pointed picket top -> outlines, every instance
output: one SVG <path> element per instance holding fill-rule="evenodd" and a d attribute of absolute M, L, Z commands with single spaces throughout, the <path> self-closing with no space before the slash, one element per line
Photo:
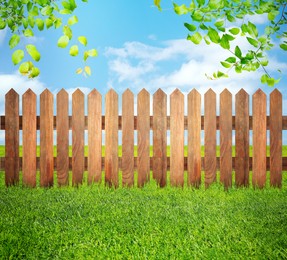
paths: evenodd
<path fill-rule="evenodd" d="M 282 96 L 281 92 L 276 88 L 270 93 L 270 99 L 272 97 L 276 97 L 281 98 Z"/>
<path fill-rule="evenodd" d="M 196 97 L 200 96 L 200 93 L 194 88 L 189 92 L 188 97 L 192 96 Z"/>
<path fill-rule="evenodd" d="M 177 88 L 171 93 L 170 97 L 174 97 L 178 96 L 182 97 L 181 96 L 183 97 L 184 96 L 182 92 Z"/>
<path fill-rule="evenodd" d="M 236 94 L 235 96 L 237 97 L 238 96 L 242 96 L 242 97 L 246 96 L 250 96 L 249 95 L 242 87 Z"/>
<path fill-rule="evenodd" d="M 92 89 L 90 93 L 88 94 L 88 98 L 95 97 L 101 97 L 101 95 L 99 91 L 95 89 Z"/>
<path fill-rule="evenodd" d="M 36 97 L 36 95 L 30 88 L 23 94 L 23 98 L 28 97 Z"/>
<path fill-rule="evenodd" d="M 40 95 L 40 99 L 42 97 L 50 96 L 54 96 L 53 95 L 51 91 L 48 91 L 50 90 L 46 88 Z"/>
<path fill-rule="evenodd" d="M 216 94 L 211 88 L 203 95 L 206 96 L 216 96 Z"/>
<path fill-rule="evenodd" d="M 162 97 L 166 96 L 166 94 L 160 87 L 154 94 L 153 96 L 156 97 Z"/>
<path fill-rule="evenodd" d="M 220 97 L 224 97 L 222 96 L 227 97 L 232 97 L 232 93 L 229 91 L 227 91 L 229 90 L 225 88 L 220 94 Z"/>
<path fill-rule="evenodd" d="M 59 97 L 63 98 L 68 97 L 68 92 L 64 89 L 62 88 L 57 94 L 58 99 Z"/>
<path fill-rule="evenodd" d="M 150 93 L 144 88 L 138 93 L 138 97 L 149 97 L 150 95 Z"/>
<path fill-rule="evenodd" d="M 106 97 L 117 98 L 118 98 L 118 96 L 117 92 L 113 89 L 112 88 L 106 93 Z"/>
<path fill-rule="evenodd" d="M 129 88 L 125 90 L 122 95 L 124 97 L 132 97 L 133 99 L 134 95 L 133 93 Z"/>
<path fill-rule="evenodd" d="M 78 88 L 73 92 L 72 97 L 76 96 L 80 96 L 78 97 L 83 96 L 84 96 L 84 93 Z"/>
<path fill-rule="evenodd" d="M 6 93 L 5 97 L 19 97 L 19 95 L 12 87 L 9 91 L 9 92 Z"/>
<path fill-rule="evenodd" d="M 266 99 L 266 95 L 260 88 L 253 94 L 253 98 L 258 98 L 265 97 Z"/>

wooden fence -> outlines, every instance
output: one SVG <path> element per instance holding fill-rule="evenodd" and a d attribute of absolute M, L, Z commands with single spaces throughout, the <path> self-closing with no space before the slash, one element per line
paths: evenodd
<path fill-rule="evenodd" d="M 151 170 L 153 177 L 161 187 L 166 186 L 168 171 L 171 186 L 184 186 L 184 171 L 187 171 L 188 184 L 199 188 L 203 170 L 205 187 L 216 181 L 216 171 L 220 169 L 220 180 L 226 188 L 232 186 L 232 171 L 235 170 L 235 186 L 249 186 L 249 171 L 252 170 L 252 182 L 254 187 L 264 188 L 266 181 L 266 172 L 270 170 L 270 184 L 279 188 L 282 184 L 282 170 L 287 170 L 287 157 L 282 158 L 282 130 L 287 130 L 287 117 L 282 115 L 282 94 L 276 89 L 270 94 L 270 115 L 266 116 L 266 94 L 260 89 L 252 96 L 253 116 L 249 116 L 249 95 L 242 89 L 235 95 L 235 117 L 232 113 L 232 94 L 226 89 L 220 95 L 220 116 L 216 116 L 216 94 L 211 89 L 204 94 L 204 116 L 201 115 L 201 96 L 194 88 L 188 95 L 188 113 L 184 116 L 184 95 L 177 89 L 170 96 L 170 116 L 167 116 L 167 95 L 160 89 L 153 94 L 153 116 L 150 110 L 150 94 L 144 88 L 137 96 L 137 116 L 134 115 L 134 95 L 129 89 L 122 94 L 122 115 L 119 115 L 118 94 L 112 89 L 105 95 L 105 116 L 102 115 L 102 95 L 96 90 L 92 90 L 88 96 L 88 115 L 85 116 L 84 94 L 78 89 L 72 94 L 72 116 L 69 116 L 69 94 L 63 89 L 56 95 L 57 108 L 55 117 L 53 109 L 54 103 L 53 94 L 48 90 L 43 91 L 40 97 L 40 117 L 36 113 L 36 95 L 29 89 L 22 97 L 22 117 L 19 113 L 19 95 L 12 89 L 5 95 L 5 116 L 1 116 L 1 130 L 5 130 L 5 158 L 1 158 L 0 168 L 5 171 L 5 181 L 7 186 L 19 184 L 19 171 L 22 170 L 23 186 L 36 187 L 36 172 L 40 169 L 40 186 L 45 187 L 54 185 L 54 171 L 57 172 L 58 186 L 69 185 L 69 171 L 72 170 L 72 182 L 75 187 L 82 183 L 84 171 L 88 170 L 88 183 L 101 182 L 103 169 L 105 174 L 106 185 L 119 187 L 119 170 L 122 170 L 122 182 L 125 187 L 134 185 L 135 170 L 137 173 L 137 186 L 142 187 L 149 179 Z M 118 157 L 118 131 L 122 129 L 122 157 Z M 184 130 L 188 130 L 188 156 L 184 157 Z M 216 156 L 216 130 L 220 130 L 220 157 Z M 19 130 L 22 130 L 23 142 L 23 157 L 19 158 Z M 53 156 L 53 131 L 57 130 L 57 157 Z M 232 130 L 235 130 L 236 148 L 236 156 L 232 158 Z M 249 157 L 249 133 L 252 129 L 253 145 L 253 157 Z M 270 157 L 266 157 L 267 130 L 270 130 Z M 88 157 L 84 156 L 85 136 L 84 131 L 88 129 Z M 201 158 L 201 130 L 204 130 L 205 155 Z M 37 130 L 40 130 L 40 157 L 37 159 Z M 69 130 L 72 130 L 72 157 L 69 157 Z M 150 157 L 150 130 L 153 130 L 153 157 Z M 137 144 L 138 156 L 134 157 L 135 142 L 133 130 L 137 130 Z M 105 129 L 105 155 L 102 159 L 102 133 Z M 170 129 L 170 157 L 167 157 L 167 133 Z"/>

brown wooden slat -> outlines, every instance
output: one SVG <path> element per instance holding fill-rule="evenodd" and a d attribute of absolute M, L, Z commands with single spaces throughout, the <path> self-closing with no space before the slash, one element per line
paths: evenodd
<path fill-rule="evenodd" d="M 88 98 L 88 184 L 92 184 L 94 182 L 100 183 L 102 179 L 101 163 L 102 151 L 102 96 L 98 91 L 94 89 L 89 93 Z"/>
<path fill-rule="evenodd" d="M 232 95 L 226 88 L 220 95 L 220 179 L 221 183 L 223 183 L 225 188 L 227 189 L 232 186 Z"/>
<path fill-rule="evenodd" d="M 142 187 L 145 183 L 149 181 L 150 171 L 149 145 L 150 145 L 150 107 L 150 95 L 144 88 L 138 95 L 137 105 L 138 121 L 138 136 L 137 134 L 138 142 L 138 179 L 137 184 L 138 182 L 138 187 Z"/>
<path fill-rule="evenodd" d="M 29 88 L 24 94 L 22 98 L 23 126 L 23 181 L 23 185 L 29 187 L 36 187 L 36 149 L 37 145 L 36 124 L 36 94 Z"/>
<path fill-rule="evenodd" d="M 157 182 L 160 187 L 166 186 L 167 172 L 167 163 L 166 159 L 167 155 L 167 124 L 166 120 L 167 110 L 167 96 L 160 88 L 153 96 L 153 169 L 153 177 Z"/>
<path fill-rule="evenodd" d="M 57 181 L 59 186 L 64 186 L 69 184 L 69 97 L 67 92 L 63 88 L 57 95 L 57 123 L 56 127 L 57 131 L 57 155 L 58 161 L 62 163 L 57 165 Z"/>
<path fill-rule="evenodd" d="M 134 185 L 134 96 L 132 92 L 128 89 L 122 94 L 122 182 L 123 186 L 127 186 L 130 187 Z"/>
<path fill-rule="evenodd" d="M 259 88 L 253 96 L 253 125 L 253 170 L 252 179 L 253 187 L 264 188 L 266 181 L 266 94 Z"/>
<path fill-rule="evenodd" d="M 106 116 L 105 121 L 106 119 L 105 142 L 106 147 L 105 150 L 105 183 L 110 186 L 116 187 L 117 189 L 119 183 L 118 182 L 118 95 L 112 88 L 106 95 L 105 107 L 106 111 L 105 112 Z"/>
<path fill-rule="evenodd" d="M 5 182 L 6 186 L 15 185 L 19 183 L 19 96 L 17 92 L 12 88 L 5 96 L 5 112 L 6 116 L 5 135 L 5 154 L 6 158 L 5 169 Z"/>
<path fill-rule="evenodd" d="M 236 115 L 235 130 L 235 135 L 236 133 L 235 140 L 236 157 L 235 170 L 235 183 L 237 187 L 244 186 L 249 186 L 249 162 L 248 157 L 249 159 L 249 96 L 243 88 L 235 95 L 235 111 Z"/>
<path fill-rule="evenodd" d="M 278 187 L 282 187 L 282 95 L 276 88 L 270 95 L 270 182 L 271 186 Z"/>
<path fill-rule="evenodd" d="M 177 89 L 170 95 L 170 155 L 170 181 L 172 186 L 184 186 L 184 95 Z"/>
<path fill-rule="evenodd" d="M 40 115 L 41 119 L 40 124 L 40 183 L 41 187 L 48 187 L 53 186 L 53 174 L 54 168 L 53 161 L 54 163 L 53 156 L 53 94 L 47 89 L 41 93 L 40 98 Z"/>
<path fill-rule="evenodd" d="M 204 98 L 204 116 L 205 114 L 204 123 L 204 133 L 205 153 L 205 187 L 208 188 L 212 183 L 216 181 L 216 95 L 214 91 L 210 89 L 205 93 Z"/>
<path fill-rule="evenodd" d="M 84 110 L 85 106 L 84 101 L 84 95 L 81 90 L 77 89 L 72 95 L 72 180 L 73 186 L 77 186 L 81 184 L 83 180 L 84 166 Z"/>
<path fill-rule="evenodd" d="M 197 90 L 193 89 L 188 95 L 188 184 L 198 188 L 201 183 L 201 95 Z"/>

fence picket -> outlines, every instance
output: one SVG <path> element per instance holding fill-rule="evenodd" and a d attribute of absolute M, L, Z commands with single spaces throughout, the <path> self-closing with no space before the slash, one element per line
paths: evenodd
<path fill-rule="evenodd" d="M 281 187 L 282 183 L 282 95 L 276 88 L 270 95 L 270 182 L 271 186 L 277 187 Z"/>
<path fill-rule="evenodd" d="M 232 95 L 226 88 L 220 95 L 220 152 L 220 179 L 221 183 L 223 183 L 225 188 L 227 189 L 232 186 Z"/>
<path fill-rule="evenodd" d="M 201 183 L 201 96 L 197 90 L 193 89 L 188 95 L 188 185 L 192 185 L 198 188 Z"/>
<path fill-rule="evenodd" d="M 56 123 L 57 135 L 57 175 L 58 185 L 60 186 L 69 185 L 69 97 L 67 92 L 63 88 L 57 95 L 57 119 Z"/>
<path fill-rule="evenodd" d="M 22 168 L 23 176 L 23 185 L 29 187 L 36 187 L 36 148 L 37 144 L 36 127 L 36 95 L 30 88 L 23 94 L 22 99 L 23 125 L 23 170 Z"/>
<path fill-rule="evenodd" d="M 84 166 L 84 131 L 85 127 L 84 104 L 84 95 L 81 90 L 77 89 L 72 95 L 72 175 L 73 173 L 72 180 L 73 186 L 77 186 L 81 184 L 83 180 Z"/>
<path fill-rule="evenodd" d="M 40 98 L 40 119 L 41 117 L 40 124 L 40 183 L 41 187 L 48 187 L 53 186 L 54 159 L 53 158 L 53 94 L 47 89 L 41 93 Z"/>
<path fill-rule="evenodd" d="M 167 164 L 167 139 L 166 135 L 167 129 L 167 97 L 165 93 L 160 89 L 155 92 L 153 96 L 153 177 L 157 182 L 160 187 L 166 186 Z"/>
<path fill-rule="evenodd" d="M 235 114 L 236 112 L 235 121 L 235 147 L 236 151 L 235 164 L 235 183 L 237 187 L 244 186 L 249 186 L 249 96 L 243 88 L 235 95 Z"/>
<path fill-rule="evenodd" d="M 252 179 L 253 187 L 264 188 L 266 181 L 266 94 L 259 88 L 253 96 L 253 102 L 252 106 L 253 114 L 253 168 Z"/>
<path fill-rule="evenodd" d="M 208 188 L 212 183 L 216 181 L 216 95 L 213 90 L 209 89 L 204 96 L 204 135 L 205 155 L 204 159 L 205 175 L 205 187 Z"/>
<path fill-rule="evenodd" d="M 88 98 L 88 184 L 92 184 L 94 182 L 100 183 L 102 179 L 102 96 L 98 91 L 94 89 L 89 93 Z"/>
<path fill-rule="evenodd" d="M 177 89 L 170 95 L 170 181 L 172 186 L 184 186 L 184 97 L 182 93 Z"/>
<path fill-rule="evenodd" d="M 19 97 L 18 92 L 17 94 L 13 88 L 5 95 L 5 112 L 6 116 L 5 121 L 5 182 L 7 186 L 15 185 L 19 183 Z"/>
<path fill-rule="evenodd" d="M 105 103 L 106 107 L 106 112 L 105 139 L 106 137 L 105 144 L 106 145 L 105 152 L 105 181 L 108 186 L 118 187 L 118 95 L 112 88 L 106 95 L 106 99 Z"/>
<path fill-rule="evenodd" d="M 130 187 L 134 185 L 134 104 L 134 96 L 132 92 L 128 89 L 122 94 L 122 182 L 123 186 L 127 186 Z"/>
<path fill-rule="evenodd" d="M 137 109 L 138 115 L 138 119 L 137 123 L 138 129 L 138 137 L 137 135 L 138 141 L 138 187 L 142 187 L 145 183 L 149 181 L 150 173 L 150 159 L 149 155 L 150 151 L 149 149 L 150 141 L 150 94 L 143 88 L 138 95 L 138 102 L 137 100 L 138 105 Z"/>

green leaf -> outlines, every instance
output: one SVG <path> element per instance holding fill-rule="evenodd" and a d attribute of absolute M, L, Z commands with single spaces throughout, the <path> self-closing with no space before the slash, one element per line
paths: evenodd
<path fill-rule="evenodd" d="M 188 9 L 185 4 L 180 5 L 180 6 L 175 3 L 173 3 L 174 10 L 176 14 L 180 15 L 187 14 L 189 10 Z"/>
<path fill-rule="evenodd" d="M 215 22 L 214 25 L 218 28 L 224 26 L 224 22 L 225 24 L 224 20 L 219 20 Z"/>
<path fill-rule="evenodd" d="M 71 45 L 70 51 L 70 55 L 73 56 L 77 56 L 79 52 L 78 46 L 77 45 L 73 45 L 72 47 Z"/>
<path fill-rule="evenodd" d="M 196 33 L 192 35 L 193 36 L 188 35 L 187 40 L 189 40 L 193 42 L 193 43 L 197 45 L 200 44 L 200 43 L 202 39 L 202 37 L 200 33 L 198 32 L 196 32 Z"/>
<path fill-rule="evenodd" d="M 20 36 L 15 34 L 10 38 L 9 42 L 9 46 L 12 50 L 14 48 L 19 44 L 20 40 Z"/>
<path fill-rule="evenodd" d="M 258 47 L 259 43 L 258 45 L 258 41 L 252 38 L 248 37 L 246 37 L 249 43 L 255 47 Z"/>
<path fill-rule="evenodd" d="M 23 75 L 29 74 L 28 73 L 30 69 L 30 67 L 29 62 L 25 62 L 21 64 L 19 68 L 19 72 Z"/>
<path fill-rule="evenodd" d="M 14 65 L 16 65 L 20 63 L 24 57 L 24 51 L 22 50 L 16 50 L 12 55 L 12 61 Z"/>
<path fill-rule="evenodd" d="M 0 18 L 0 30 L 1 30 L 5 29 L 6 25 L 6 22 Z"/>
<path fill-rule="evenodd" d="M 96 50 L 97 49 L 90 49 L 92 50 L 88 50 L 87 53 L 89 57 L 96 57 L 98 54 Z"/>
<path fill-rule="evenodd" d="M 68 20 L 68 25 L 72 26 L 73 25 L 77 23 L 78 23 L 78 19 L 77 16 L 73 15 L 75 16 L 70 17 Z"/>
<path fill-rule="evenodd" d="M 214 29 L 210 27 L 208 29 L 208 35 L 210 39 L 213 43 L 218 43 L 220 42 L 220 38 L 218 32 Z"/>
<path fill-rule="evenodd" d="M 34 60 L 38 62 L 40 60 L 41 56 L 37 49 L 34 45 L 30 44 L 26 46 L 26 49 L 29 54 L 33 59 Z"/>
<path fill-rule="evenodd" d="M 258 31 L 256 25 L 255 25 L 249 21 L 247 26 L 248 28 L 248 33 L 252 36 L 256 38 L 258 35 Z"/>
<path fill-rule="evenodd" d="M 91 68 L 89 66 L 85 66 L 84 70 L 87 75 L 91 76 Z"/>
<path fill-rule="evenodd" d="M 263 59 L 265 60 L 261 60 L 260 63 L 262 66 L 267 66 L 269 62 L 267 59 Z"/>
<path fill-rule="evenodd" d="M 64 48 L 69 44 L 69 37 L 65 35 L 64 35 L 60 37 L 57 44 L 59 46 L 57 47 Z"/>
<path fill-rule="evenodd" d="M 160 4 L 161 0 L 154 0 L 154 4 L 160 11 L 161 9 Z"/>
<path fill-rule="evenodd" d="M 63 34 L 67 36 L 68 36 L 69 40 L 71 40 L 73 35 L 72 32 L 71 28 L 70 27 L 66 25 L 66 26 L 63 27 Z"/>
<path fill-rule="evenodd" d="M 217 74 L 217 78 L 219 78 L 226 77 L 227 79 L 228 75 L 220 71 L 218 71 Z"/>
<path fill-rule="evenodd" d="M 228 21 L 233 23 L 234 22 L 236 21 L 235 17 L 231 15 L 228 15 L 226 16 Z"/>
<path fill-rule="evenodd" d="M 36 23 L 39 30 L 42 31 L 44 28 L 44 21 L 43 20 L 38 18 L 37 20 L 36 18 Z"/>
<path fill-rule="evenodd" d="M 196 10 L 191 16 L 191 17 L 194 21 L 201 22 L 203 19 L 204 14 L 199 10 Z"/>
<path fill-rule="evenodd" d="M 268 13 L 268 20 L 270 21 L 274 21 L 277 16 L 277 14 L 278 16 L 280 12 L 277 10 L 272 10 L 272 11 Z"/>
<path fill-rule="evenodd" d="M 235 56 L 239 58 L 240 60 L 242 58 L 242 54 L 241 50 L 237 45 L 235 48 Z"/>
<path fill-rule="evenodd" d="M 83 71 L 83 69 L 82 68 L 78 68 L 76 71 L 77 74 L 81 74 Z"/>
<path fill-rule="evenodd" d="M 223 62 L 219 62 L 221 63 L 223 67 L 228 68 L 232 67 L 232 64 L 222 61 Z"/>
<path fill-rule="evenodd" d="M 41 9 L 41 14 L 44 16 L 50 16 L 53 12 L 54 8 L 51 6 L 46 6 Z"/>
<path fill-rule="evenodd" d="M 275 84 L 275 79 L 270 77 L 268 77 L 266 81 L 267 81 L 267 85 L 270 87 L 273 87 Z"/>
<path fill-rule="evenodd" d="M 38 76 L 39 76 L 40 72 L 40 71 L 37 67 L 33 67 L 31 70 L 31 72 L 29 76 L 29 78 L 34 78 Z"/>
<path fill-rule="evenodd" d="M 78 40 L 82 45 L 87 46 L 87 44 L 88 42 L 86 37 L 85 36 L 81 36 L 77 38 L 79 39 Z"/>
<path fill-rule="evenodd" d="M 239 34 L 240 30 L 239 28 L 233 28 L 229 30 L 230 33 L 234 35 L 235 35 Z"/>
<path fill-rule="evenodd" d="M 23 33 L 25 37 L 30 37 L 34 36 L 34 34 L 32 30 L 30 29 L 26 29 L 26 31 L 25 29 Z"/>
<path fill-rule="evenodd" d="M 228 50 L 230 49 L 230 44 L 228 38 L 226 34 L 224 34 L 221 39 L 220 42 L 221 47 Z"/>
<path fill-rule="evenodd" d="M 196 26 L 192 24 L 184 23 L 184 25 L 188 30 L 192 32 L 196 30 L 198 28 Z"/>
<path fill-rule="evenodd" d="M 263 84 L 267 83 L 268 75 L 267 74 L 263 74 L 261 77 L 261 83 Z"/>
<path fill-rule="evenodd" d="M 53 24 L 53 20 L 49 18 L 48 17 L 45 21 L 47 29 L 49 29 Z"/>
<path fill-rule="evenodd" d="M 280 44 L 280 48 L 284 50 L 285 51 L 287 51 L 287 44 Z"/>
<path fill-rule="evenodd" d="M 224 61 L 231 63 L 236 63 L 236 58 L 234 57 L 230 57 L 228 58 Z"/>

